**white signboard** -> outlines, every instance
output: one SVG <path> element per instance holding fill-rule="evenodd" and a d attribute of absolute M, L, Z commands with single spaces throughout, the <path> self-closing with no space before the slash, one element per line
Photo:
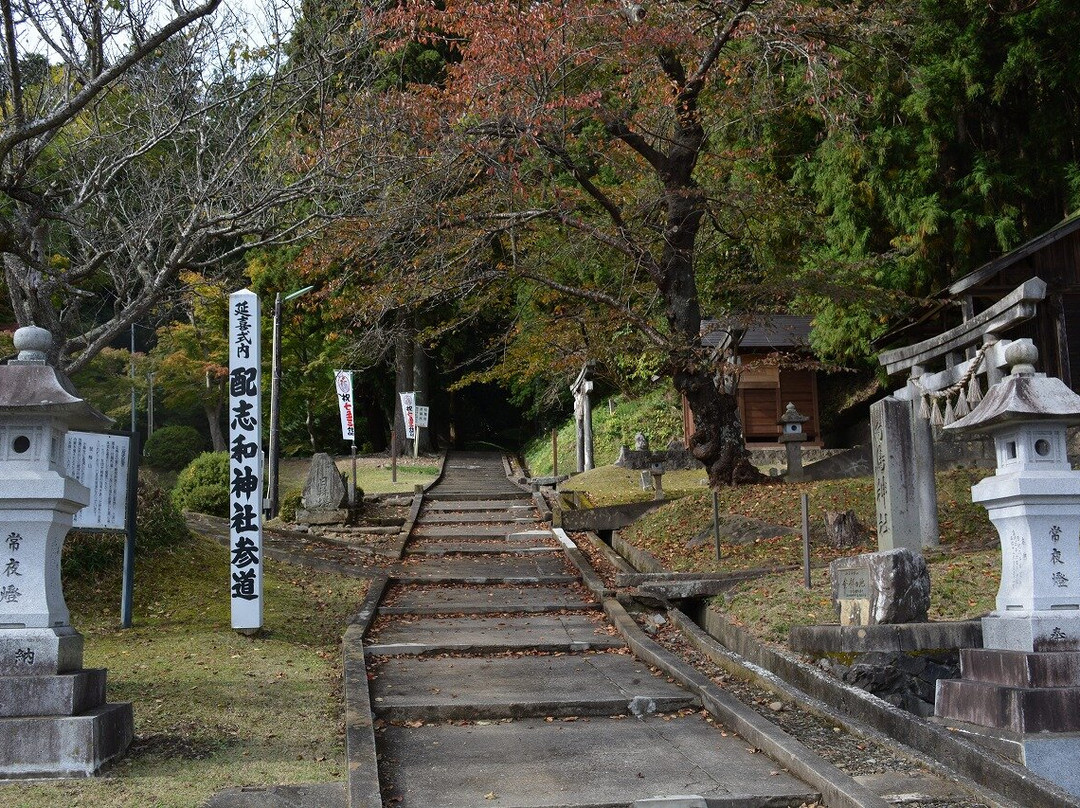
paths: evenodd
<path fill-rule="evenodd" d="M 122 530 L 126 529 L 128 471 L 130 459 L 130 440 L 129 436 L 69 431 L 65 440 L 65 473 L 90 489 L 90 504 L 73 514 L 73 528 Z"/>
<path fill-rule="evenodd" d="M 427 428 L 429 423 L 429 407 L 419 405 L 414 407 L 416 427 Z"/>
<path fill-rule="evenodd" d="M 406 434 L 406 438 L 411 440 L 415 438 L 416 423 L 415 422 L 415 392 L 404 392 L 399 394 L 400 395 Z"/>
<path fill-rule="evenodd" d="M 352 375 L 352 371 L 338 369 L 335 373 L 335 385 L 339 406 L 339 410 L 343 439 L 355 443 L 355 432 Z"/>
<path fill-rule="evenodd" d="M 229 295 L 229 357 L 230 488 L 231 624 L 234 629 L 256 629 L 262 626 L 262 466 L 261 419 L 260 307 L 258 297 L 247 289 Z"/>

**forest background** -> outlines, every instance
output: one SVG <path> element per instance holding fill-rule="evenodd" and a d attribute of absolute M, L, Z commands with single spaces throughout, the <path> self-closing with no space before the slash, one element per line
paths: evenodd
<path fill-rule="evenodd" d="M 951 280 L 1058 223 L 1080 203 L 1079 12 L 1066 0 L 910 0 L 854 2 L 552 0 L 546 3 L 305 0 L 299 7 L 245 16 L 216 0 L 166 8 L 132 3 L 1 2 L 0 253 L 4 270 L 0 320 L 8 329 L 31 322 L 54 331 L 54 355 L 84 395 L 125 425 L 129 420 L 131 367 L 144 430 L 148 381 L 158 394 L 156 423 L 195 424 L 216 448 L 224 448 L 225 295 L 248 286 L 268 301 L 310 285 L 314 290 L 285 304 L 283 319 L 282 447 L 286 452 L 341 451 L 331 373 L 355 367 L 361 450 L 382 451 L 399 412 L 394 391 L 417 390 L 432 409 L 437 440 L 482 438 L 508 447 L 555 422 L 570 408 L 568 385 L 587 359 L 597 362 L 599 386 L 636 396 L 668 378 L 709 428 L 696 448 L 716 483 L 739 478 L 739 449 L 730 436 L 731 412 L 702 402 L 730 400 L 735 382 L 697 343 L 702 319 L 784 312 L 810 315 L 818 361 L 853 370 L 851 391 L 873 376 L 874 338 Z"/>

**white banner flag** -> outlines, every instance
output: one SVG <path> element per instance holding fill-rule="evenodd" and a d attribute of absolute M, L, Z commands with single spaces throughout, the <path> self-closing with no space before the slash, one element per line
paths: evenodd
<path fill-rule="evenodd" d="M 352 371 L 346 370 L 337 370 L 335 374 L 335 386 L 338 399 L 341 424 L 343 439 L 355 443 L 354 405 L 353 400 Z"/>
<path fill-rule="evenodd" d="M 229 352 L 230 490 L 231 624 L 234 629 L 259 629 L 262 624 L 262 477 L 261 410 L 260 306 L 257 295 L 245 289 L 229 295 Z"/>
<path fill-rule="evenodd" d="M 400 395 L 406 434 L 406 438 L 411 440 L 415 438 L 415 431 L 416 427 L 415 420 L 415 392 L 404 392 L 399 394 Z"/>

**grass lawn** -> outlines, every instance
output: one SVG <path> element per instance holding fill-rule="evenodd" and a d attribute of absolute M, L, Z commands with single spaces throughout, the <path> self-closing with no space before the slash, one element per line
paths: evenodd
<path fill-rule="evenodd" d="M 414 460 L 410 457 L 397 459 L 397 482 L 393 481 L 392 459 L 384 455 L 357 457 L 357 475 L 360 488 L 367 494 L 407 493 L 412 495 L 415 485 L 426 485 L 434 481 L 439 473 L 440 461 L 438 457 L 424 456 Z M 310 463 L 310 458 L 285 458 L 280 461 L 280 480 L 279 489 L 282 495 L 292 490 L 302 491 Z M 351 477 L 353 464 L 349 455 L 334 457 L 338 469 Z"/>
<path fill-rule="evenodd" d="M 785 642 L 791 625 L 835 623 L 827 564 L 836 558 L 876 550 L 874 489 L 872 477 L 787 484 L 774 482 L 719 490 L 720 512 L 801 529 L 801 494 L 808 494 L 811 529 L 812 589 L 803 587 L 801 534 L 760 538 L 747 543 L 721 542 L 721 559 L 717 561 L 711 535 L 701 543 L 691 541 L 712 525 L 712 492 L 670 473 L 664 476 L 664 489 L 673 495 L 672 501 L 634 523 L 620 534 L 631 543 L 654 554 L 668 569 L 683 571 L 726 571 L 799 565 L 796 571 L 780 572 L 740 584 L 715 600 L 732 618 L 766 641 Z M 941 547 L 926 554 L 931 580 L 930 620 L 968 619 L 992 611 L 1000 576 L 1000 556 L 997 533 L 988 520 L 985 509 L 970 502 L 970 487 L 991 472 L 983 470 L 957 469 L 937 474 Z M 859 546 L 837 549 L 826 542 L 824 527 L 825 512 L 851 509 L 868 529 L 865 539 Z M 620 469 L 606 467 L 572 477 L 572 487 L 587 491 L 595 505 L 619 501 L 617 480 L 627 475 Z M 623 485 L 623 501 L 640 498 L 641 491 Z"/>
<path fill-rule="evenodd" d="M 265 567 L 264 635 L 248 638 L 229 628 L 228 550 L 202 537 L 139 560 L 135 576 L 134 629 L 118 630 L 120 585 L 118 570 L 100 576 L 80 575 L 64 584 L 73 623 L 85 636 L 84 666 L 109 668 L 108 700 L 134 702 L 136 740 L 127 756 L 96 779 L 47 783 L 12 783 L 0 785 L 0 799 L 9 807 L 49 808 L 154 806 L 158 808 L 193 808 L 224 787 L 342 780 L 345 774 L 340 639 L 350 616 L 357 611 L 368 582 L 313 572 L 269 560 Z"/>

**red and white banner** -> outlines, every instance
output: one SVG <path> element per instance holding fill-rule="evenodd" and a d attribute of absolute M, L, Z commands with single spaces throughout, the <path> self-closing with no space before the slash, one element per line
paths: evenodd
<path fill-rule="evenodd" d="M 338 400 L 343 439 L 355 443 L 355 431 L 352 372 L 348 370 L 337 370 L 335 374 L 335 387 Z"/>

